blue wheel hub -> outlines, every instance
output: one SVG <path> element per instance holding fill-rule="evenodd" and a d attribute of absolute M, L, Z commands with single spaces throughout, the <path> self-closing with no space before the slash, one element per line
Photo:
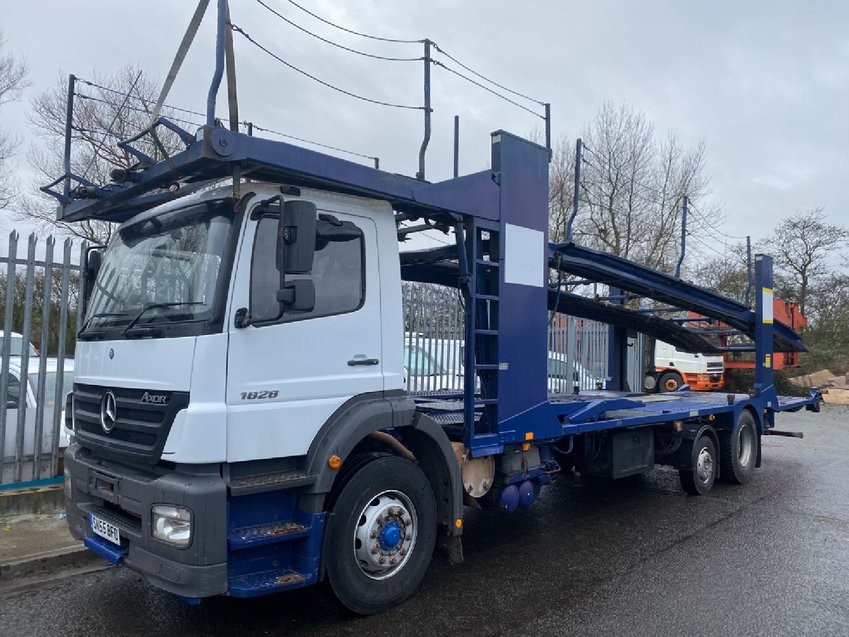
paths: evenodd
<path fill-rule="evenodd" d="M 402 538 L 402 530 L 398 523 L 394 520 L 390 520 L 379 533 L 379 541 L 382 549 L 387 550 L 392 550 L 399 544 Z"/>
<path fill-rule="evenodd" d="M 352 545 L 356 562 L 362 573 L 371 579 L 380 580 L 392 577 L 403 569 L 413 553 L 417 536 L 417 523 L 416 510 L 408 496 L 398 490 L 386 490 L 373 497 L 362 509 L 355 527 Z"/>

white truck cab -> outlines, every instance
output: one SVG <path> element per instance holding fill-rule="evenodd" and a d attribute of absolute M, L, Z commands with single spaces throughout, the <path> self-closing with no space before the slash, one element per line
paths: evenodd
<path fill-rule="evenodd" d="M 149 404 L 172 403 L 173 392 L 192 396 L 176 414 L 166 439 L 131 448 L 138 454 L 161 452 L 163 459 L 177 463 L 235 462 L 305 454 L 320 427 L 345 401 L 363 393 L 403 389 L 402 326 L 399 265 L 393 214 L 389 205 L 347 196 L 303 190 L 298 197 L 280 195 L 280 186 L 248 184 L 235 216 L 226 212 L 230 205 L 226 187 L 147 212 L 121 225 L 104 258 L 77 350 L 77 382 L 87 386 L 145 390 Z M 346 241 L 327 241 L 316 249 L 310 276 L 315 296 L 312 309 L 279 313 L 276 244 L 280 200 L 312 202 L 327 224 L 347 222 L 357 235 Z M 92 408 L 90 421 L 84 416 L 78 427 L 91 428 L 90 434 L 107 440 Z M 236 328 L 239 311 L 251 318 Z M 120 447 L 114 434 L 107 438 Z"/>
<path fill-rule="evenodd" d="M 709 355 L 682 351 L 663 341 L 656 340 L 654 348 L 654 375 L 647 377 L 647 389 L 655 388 L 659 391 L 666 392 L 675 391 L 684 385 L 688 385 L 693 391 L 705 391 L 722 389 L 724 382 L 724 358 L 720 355 Z"/>
<path fill-rule="evenodd" d="M 339 194 L 250 182 L 235 201 L 232 184 L 153 208 L 121 224 L 99 262 L 77 348 L 73 409 L 74 444 L 66 452 L 69 527 L 89 547 L 138 571 L 165 590 L 195 598 L 218 594 L 249 596 L 317 582 L 327 503 L 341 460 L 355 452 L 371 460 L 372 447 L 397 443 L 386 433 L 377 445 L 369 433 L 394 427 L 409 427 L 405 445 L 436 466 L 431 489 L 421 470 L 411 462 L 384 475 L 408 473 L 416 495 L 381 496 L 396 518 L 370 522 L 384 534 L 382 557 L 364 553 L 360 569 L 377 580 L 401 570 L 394 555 L 407 555 L 416 541 L 421 546 L 410 585 L 392 595 L 370 585 L 345 603 L 369 613 L 406 598 L 424 574 L 437 526 L 417 530 L 415 512 L 437 520 L 432 492 L 441 493 L 438 518 L 444 528 L 459 517 L 462 505 L 454 456 L 448 439 L 432 421 L 420 422 L 404 384 L 401 279 L 394 212 L 388 203 Z"/>

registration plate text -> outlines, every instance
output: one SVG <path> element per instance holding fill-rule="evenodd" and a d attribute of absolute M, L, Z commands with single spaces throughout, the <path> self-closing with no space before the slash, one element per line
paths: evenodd
<path fill-rule="evenodd" d="M 117 545 L 120 545 L 120 533 L 118 527 L 99 518 L 92 514 L 90 514 L 90 525 L 93 532 L 103 538 Z"/>

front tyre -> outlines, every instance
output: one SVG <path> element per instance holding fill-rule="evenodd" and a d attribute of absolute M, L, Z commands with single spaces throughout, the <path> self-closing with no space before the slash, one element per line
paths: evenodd
<path fill-rule="evenodd" d="M 720 445 L 721 455 L 720 476 L 723 481 L 735 484 L 745 484 L 750 480 L 754 472 L 757 459 L 758 434 L 754 415 L 748 410 L 743 410 L 736 422 L 731 432 L 721 432 Z"/>
<path fill-rule="evenodd" d="M 679 470 L 679 477 L 682 486 L 687 493 L 693 495 L 705 495 L 712 489 L 717 473 L 717 460 L 716 449 L 713 441 L 709 435 L 703 434 L 698 439 L 693 447 L 692 468 Z"/>
<path fill-rule="evenodd" d="M 678 390 L 683 384 L 683 379 L 677 372 L 665 372 L 660 377 L 658 384 L 658 391 L 663 392 L 673 392 Z"/>
<path fill-rule="evenodd" d="M 346 483 L 336 498 L 328 525 L 325 559 L 329 581 L 335 595 L 344 606 L 358 614 L 374 614 L 390 609 L 409 597 L 419 586 L 428 568 L 433 552 L 437 531 L 435 499 L 428 479 L 414 462 L 394 456 L 382 456 L 361 467 Z"/>

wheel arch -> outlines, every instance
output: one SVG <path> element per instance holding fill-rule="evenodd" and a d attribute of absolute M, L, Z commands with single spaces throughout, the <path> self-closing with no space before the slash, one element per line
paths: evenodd
<path fill-rule="evenodd" d="M 714 445 L 716 456 L 715 461 L 719 463 L 719 446 L 720 442 L 717 432 L 714 427 L 709 424 L 702 424 L 699 426 L 694 426 L 684 430 L 683 432 L 681 445 L 674 455 L 674 461 L 670 464 L 678 469 L 691 469 L 693 462 L 693 449 L 697 440 L 703 435 L 707 435 L 712 441 Z"/>
<path fill-rule="evenodd" d="M 310 447 L 307 460 L 307 474 L 317 476 L 309 490 L 313 503 L 312 508 L 323 506 L 324 496 L 334 489 L 338 477 L 345 474 L 346 461 L 358 454 L 352 452 L 374 432 L 392 430 L 406 448 L 410 450 L 431 484 L 437 503 L 438 522 L 446 527 L 450 535 L 459 536 L 463 526 L 457 526 L 455 521 L 462 518 L 463 499 L 460 472 L 450 441 L 442 429 L 431 418 L 415 411 L 414 402 L 406 392 L 388 393 L 368 394 L 353 398 L 340 407 L 324 425 Z M 341 467 L 334 469 L 329 466 L 328 459 L 335 454 L 343 461 Z M 390 446 L 387 451 L 395 453 Z"/>

